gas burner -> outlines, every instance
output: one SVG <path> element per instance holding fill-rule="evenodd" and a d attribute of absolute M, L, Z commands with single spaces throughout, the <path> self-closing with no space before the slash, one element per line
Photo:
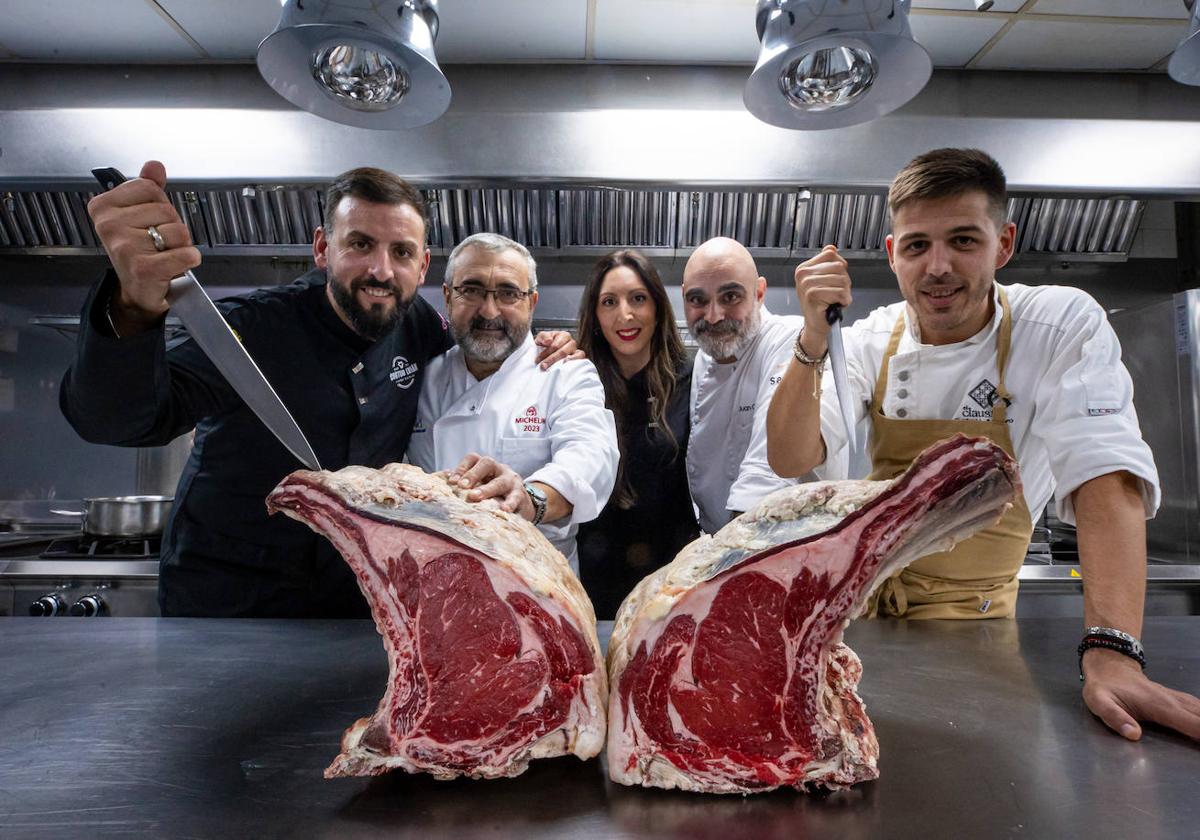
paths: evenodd
<path fill-rule="evenodd" d="M 152 559 L 158 557 L 161 545 L 161 536 L 156 536 L 123 538 L 119 537 L 95 537 L 83 535 L 64 539 L 53 540 L 39 556 L 44 559 Z"/>

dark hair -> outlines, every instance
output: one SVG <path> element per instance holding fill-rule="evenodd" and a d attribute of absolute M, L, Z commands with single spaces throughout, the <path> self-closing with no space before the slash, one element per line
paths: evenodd
<path fill-rule="evenodd" d="M 626 381 L 621 373 L 611 348 L 600 329 L 597 313 L 601 287 L 607 274 L 615 268 L 626 267 L 635 272 L 645 285 L 656 307 L 655 332 L 651 339 L 651 357 L 646 369 L 647 390 L 652 398 L 652 417 L 663 430 L 674 446 L 678 446 L 666 418 L 667 409 L 676 385 L 676 372 L 685 357 L 685 351 L 674 318 L 673 310 L 658 272 L 648 258 L 633 248 L 612 252 L 600 258 L 593 268 L 582 295 L 578 321 L 578 346 L 595 365 L 605 390 L 607 407 L 614 412 L 620 442 L 626 430 L 631 399 Z M 636 500 L 636 493 L 625 477 L 623 450 L 612 499 L 622 508 L 629 508 Z"/>
<path fill-rule="evenodd" d="M 947 198 L 974 191 L 981 191 L 987 196 L 989 212 L 998 227 L 1004 224 L 1007 213 L 1006 177 L 998 162 L 985 152 L 975 149 L 942 148 L 930 151 L 915 158 L 902 168 L 890 185 L 888 195 L 888 208 L 892 219 L 903 205 L 914 200 Z"/>
<path fill-rule="evenodd" d="M 418 212 L 426 229 L 426 205 L 422 192 L 391 172 L 373 167 L 360 167 L 345 172 L 337 176 L 326 190 L 322 222 L 327 237 L 332 235 L 334 215 L 338 205 L 346 197 L 358 198 L 375 203 L 391 205 L 407 204 Z"/>

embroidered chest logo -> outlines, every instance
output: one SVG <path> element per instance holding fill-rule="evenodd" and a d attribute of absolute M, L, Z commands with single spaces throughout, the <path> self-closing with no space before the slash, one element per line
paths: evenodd
<path fill-rule="evenodd" d="M 538 409 L 534 404 L 527 408 L 522 416 L 518 416 L 514 421 L 518 431 L 525 432 L 540 433 L 545 422 L 545 418 L 539 415 Z"/>
<path fill-rule="evenodd" d="M 973 408 L 969 403 L 962 406 L 960 410 L 960 417 L 964 419 L 983 420 L 988 420 L 992 419 L 991 409 L 997 401 L 1001 399 L 995 386 L 989 380 L 984 379 L 968 392 L 970 399 L 981 408 Z M 1012 423 L 1014 418 L 1008 417 L 1005 422 Z M 1003 400 L 1008 405 L 1012 405 L 1011 400 Z"/>
<path fill-rule="evenodd" d="M 991 408 L 995 401 L 997 392 L 995 386 L 986 379 L 984 379 L 969 392 L 969 396 L 982 408 Z"/>
<path fill-rule="evenodd" d="M 389 378 L 392 383 L 401 389 L 408 389 L 415 380 L 419 367 L 415 362 L 409 362 L 404 356 L 397 356 L 393 358 Z"/>

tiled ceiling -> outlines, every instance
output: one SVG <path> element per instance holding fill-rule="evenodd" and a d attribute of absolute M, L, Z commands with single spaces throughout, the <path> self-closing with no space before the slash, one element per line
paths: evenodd
<path fill-rule="evenodd" d="M 754 29 L 755 0 L 441 0 L 438 56 L 443 63 L 502 62 L 600 62 L 753 64 L 758 53 Z M 1187 31 L 1188 14 L 1182 0 L 997 0 L 989 13 L 976 13 L 972 0 L 914 0 L 911 21 L 915 38 L 930 52 L 936 66 L 950 68 L 1107 71 L 1163 71 L 1170 53 Z M 0 61 L 136 63 L 148 62 L 191 63 L 252 61 L 258 44 L 275 26 L 280 0 L 5 0 L 0 25 Z"/>

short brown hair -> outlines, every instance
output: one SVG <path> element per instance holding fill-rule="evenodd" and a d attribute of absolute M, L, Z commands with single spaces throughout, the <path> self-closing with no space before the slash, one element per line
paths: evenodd
<path fill-rule="evenodd" d="M 889 187 L 888 208 L 892 219 L 904 204 L 916 200 L 945 198 L 976 191 L 983 192 L 987 196 L 989 212 L 999 228 L 1007 217 L 1006 177 L 998 162 L 985 152 L 977 149 L 943 148 L 930 151 L 915 158 L 899 171 Z"/>
<path fill-rule="evenodd" d="M 426 206 L 422 193 L 408 182 L 388 171 L 372 167 L 359 167 L 338 175 L 326 190 L 322 222 L 327 237 L 332 235 L 334 215 L 337 207 L 344 198 L 353 197 L 376 203 L 391 205 L 406 204 L 417 210 L 427 231 Z"/>

